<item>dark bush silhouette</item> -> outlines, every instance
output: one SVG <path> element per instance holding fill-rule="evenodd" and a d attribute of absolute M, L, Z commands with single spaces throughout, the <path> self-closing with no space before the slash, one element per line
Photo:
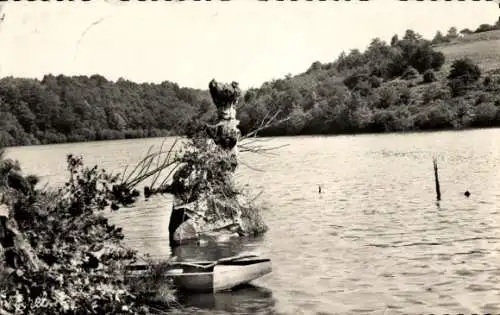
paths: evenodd
<path fill-rule="evenodd" d="M 401 77 L 402 79 L 407 80 L 412 80 L 418 78 L 419 74 L 419 73 L 414 67 L 410 66 L 404 71 L 404 72 Z"/>
<path fill-rule="evenodd" d="M 464 96 L 467 92 L 468 88 L 468 86 L 460 76 L 459 78 L 455 78 L 450 80 L 448 83 L 451 92 L 451 96 L 454 97 Z"/>
<path fill-rule="evenodd" d="M 380 82 L 372 77 L 365 74 L 355 74 L 347 77 L 343 82 L 347 86 L 349 90 L 357 92 L 362 96 L 366 96 L 370 93 L 373 88 L 377 88 L 380 84 Z"/>
<path fill-rule="evenodd" d="M 472 124 L 474 126 L 482 127 L 491 126 L 497 119 L 499 111 L 498 107 L 497 107 L 492 103 L 483 103 L 478 105 L 475 109 L 475 115 L 474 120 Z"/>
<path fill-rule="evenodd" d="M 495 26 L 494 26 L 487 24 L 482 24 L 473 32 L 476 33 L 486 32 L 490 31 L 495 30 Z"/>
<path fill-rule="evenodd" d="M 438 71 L 441 69 L 445 62 L 445 57 L 443 53 L 441 52 L 433 51 L 432 54 L 431 68 L 436 71 Z"/>
<path fill-rule="evenodd" d="M 443 35 L 440 31 L 437 31 L 433 39 L 432 40 L 432 44 L 440 44 L 442 43 L 449 42 L 449 39 Z"/>
<path fill-rule="evenodd" d="M 424 72 L 423 77 L 423 82 L 425 83 L 429 83 L 433 82 L 437 80 L 435 73 L 430 69 L 428 69 L 428 70 Z"/>
<path fill-rule="evenodd" d="M 450 74 L 449 72 L 448 79 L 461 79 L 465 84 L 472 83 L 476 81 L 480 78 L 481 74 L 481 70 L 473 61 L 468 58 L 462 58 L 454 61 L 451 67 Z"/>
<path fill-rule="evenodd" d="M 474 32 L 467 28 L 463 29 L 459 32 L 464 35 L 469 35 L 474 33 Z"/>
<path fill-rule="evenodd" d="M 492 80 L 490 76 L 488 76 L 484 78 L 483 84 L 485 87 L 489 87 L 492 83 Z"/>

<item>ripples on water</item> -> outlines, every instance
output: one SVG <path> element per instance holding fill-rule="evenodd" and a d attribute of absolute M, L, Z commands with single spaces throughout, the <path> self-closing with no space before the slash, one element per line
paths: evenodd
<path fill-rule="evenodd" d="M 499 219 L 500 189 L 497 166 L 500 161 L 498 141 L 500 129 L 459 132 L 323 137 L 274 138 L 268 145 L 290 144 L 280 150 L 279 155 L 270 157 L 243 155 L 244 162 L 266 172 L 260 173 L 241 166 L 238 172 L 238 182 L 249 185 L 256 194 L 263 189 L 261 197 L 271 208 L 263 214 L 271 229 L 262 239 L 230 242 L 216 248 L 209 243 L 197 248 L 184 248 L 173 254 L 187 258 L 215 259 L 244 251 L 258 252 L 273 259 L 273 273 L 236 292 L 181 298 L 184 314 L 328 314 L 500 313 Z M 152 144 L 160 145 L 161 139 L 138 140 L 17 148 L 10 149 L 7 154 L 19 159 L 26 170 L 43 175 L 45 180 L 55 183 L 64 181 L 65 153 L 84 154 L 86 163 L 96 163 L 110 170 L 120 170 L 127 165 L 136 163 Z M 148 201 L 142 201 L 134 208 L 120 210 L 112 219 L 126 230 L 129 245 L 157 256 L 171 255 L 168 243 L 168 219 L 171 199 L 156 198 Z M 432 162 L 432 156 L 438 156 L 442 194 L 442 202 L 436 206 Z M 471 190 L 471 198 L 463 197 L 464 190 Z M 322 193 L 318 195 L 318 185 L 322 186 Z"/>

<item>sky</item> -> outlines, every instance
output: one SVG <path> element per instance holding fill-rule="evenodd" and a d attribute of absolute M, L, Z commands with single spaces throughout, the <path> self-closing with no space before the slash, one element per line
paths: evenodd
<path fill-rule="evenodd" d="M 393 34 L 403 35 L 406 29 L 412 29 L 431 39 L 438 29 L 444 33 L 451 27 L 476 29 L 482 23 L 494 24 L 500 15 L 498 3 L 486 1 L 449 1 L 425 2 L 388 0 L 352 1 L 281 1 L 233 0 L 225 2 L 217 1 L 140 1 L 122 2 L 115 0 L 93 0 L 88 2 L 54 2 L 7 2 L 1 8 L 4 18 L 0 26 L 0 77 L 9 76 L 41 78 L 46 74 L 85 75 L 99 74 L 113 81 L 121 77 L 136 82 L 154 82 L 171 81 L 183 86 L 206 89 L 211 78 L 225 82 L 238 81 L 243 88 L 258 87 L 266 81 L 304 72 L 314 61 L 333 62 L 341 52 L 356 48 L 363 50 L 375 36 L 389 42 Z"/>

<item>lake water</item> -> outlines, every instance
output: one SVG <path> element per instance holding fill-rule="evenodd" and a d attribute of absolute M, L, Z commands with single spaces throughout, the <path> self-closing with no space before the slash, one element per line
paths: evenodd
<path fill-rule="evenodd" d="M 253 286 L 231 293 L 187 297 L 182 300 L 185 314 L 202 313 L 213 314 L 391 314 L 500 313 L 500 172 L 500 129 L 454 132 L 318 137 L 296 137 L 271 139 L 267 145 L 289 145 L 277 151 L 277 156 L 241 155 L 242 162 L 265 172 L 260 172 L 241 165 L 237 174 L 239 182 L 250 186 L 270 208 L 263 214 L 270 229 L 261 239 L 234 242 L 219 247 L 207 246 L 182 248 L 176 255 L 195 258 L 218 258 L 246 251 L 257 252 L 272 259 L 274 272 L 256 281 Z M 87 164 L 97 164 L 109 170 L 120 171 L 126 166 L 136 164 L 151 145 L 159 145 L 163 139 L 146 139 L 12 148 L 7 151 L 9 156 L 19 159 L 26 171 L 38 174 L 53 185 L 65 180 L 65 157 L 66 153 L 83 154 Z M 158 256 L 169 256 L 168 225 L 171 203 L 169 198 L 159 197 L 148 201 L 141 200 L 135 208 L 122 209 L 111 217 L 114 221 L 124 227 L 128 243 L 139 250 Z M 438 156 L 442 201 L 436 204 L 432 156 Z M 470 198 L 465 198 L 463 194 L 468 189 L 471 193 Z M 322 186 L 322 193 L 318 194 L 318 185 Z"/>

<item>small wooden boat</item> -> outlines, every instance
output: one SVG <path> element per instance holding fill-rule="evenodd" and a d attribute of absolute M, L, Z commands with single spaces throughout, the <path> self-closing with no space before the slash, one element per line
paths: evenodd
<path fill-rule="evenodd" d="M 271 260 L 253 255 L 244 255 L 225 258 L 215 261 L 177 262 L 171 262 L 163 275 L 168 279 L 172 279 L 175 286 L 182 291 L 193 292 L 215 292 L 227 290 L 246 284 L 252 281 L 272 272 Z M 128 269 L 131 270 L 143 270 L 148 267 L 135 266 Z"/>

